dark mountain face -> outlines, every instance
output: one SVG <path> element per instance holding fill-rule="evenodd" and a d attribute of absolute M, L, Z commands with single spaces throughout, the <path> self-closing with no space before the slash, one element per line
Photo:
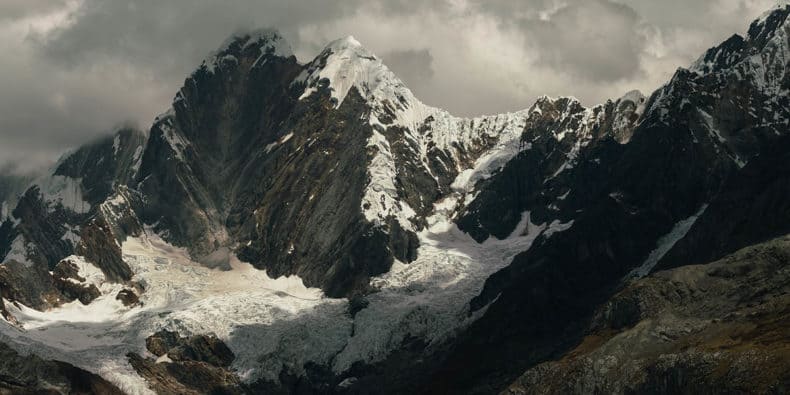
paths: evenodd
<path fill-rule="evenodd" d="M 654 316 L 630 314 L 655 300 L 629 296 L 644 284 L 657 287 L 660 300 L 694 285 L 651 284 L 655 270 L 712 262 L 742 248 L 790 233 L 788 170 L 789 102 L 790 6 L 776 9 L 751 25 L 747 37 L 735 36 L 707 52 L 689 69 L 679 69 L 668 83 L 647 98 L 636 92 L 588 109 L 572 98 L 540 98 L 529 110 L 464 120 L 423 104 L 376 58 L 351 37 L 333 42 L 309 64 L 299 64 L 278 32 L 262 31 L 234 36 L 187 78 L 169 110 L 156 118 L 148 134 L 126 129 L 65 156 L 47 175 L 36 179 L 3 214 L 0 230 L 0 312 L 10 323 L 19 304 L 43 310 L 74 301 L 88 305 L 108 291 L 86 281 L 81 260 L 95 266 L 133 310 L 146 302 L 146 288 L 122 246 L 127 239 L 149 234 L 188 251 L 189 258 L 205 266 L 230 271 L 235 256 L 275 278 L 293 275 L 328 295 L 327 305 L 288 318 L 316 326 L 319 339 L 343 332 L 344 342 L 331 356 L 276 367 L 279 380 L 241 381 L 238 371 L 254 368 L 186 359 L 162 364 L 131 351 L 129 359 L 136 373 L 155 377 L 159 389 L 232 388 L 239 391 L 326 392 L 499 392 L 517 381 L 510 389 L 559 388 L 546 371 L 580 376 L 575 382 L 584 384 L 590 368 L 580 362 L 570 368 L 543 363 L 589 351 L 594 358 L 605 359 L 606 349 L 580 347 L 593 335 L 620 345 L 606 336 Z M 645 368 L 665 373 L 665 382 L 594 383 L 602 388 L 677 388 L 669 376 L 689 371 L 693 356 L 667 370 L 655 363 Z M 322 321 L 336 303 L 349 303 L 338 329 Z M 366 313 L 377 314 L 390 307 L 398 324 L 364 321 Z M 443 310 L 442 292 L 461 301 L 463 311 Z M 380 325 L 382 344 L 365 337 L 365 325 Z M 306 333 L 295 347 L 318 348 L 325 345 Z M 744 309 L 711 293 L 722 312 Z M 452 255 L 489 268 L 453 267 Z M 393 295 L 414 296 L 382 307 L 373 304 Z M 479 286 L 456 292 L 457 283 L 480 277 Z M 0 200 L 9 201 L 15 181 L 0 186 Z M 770 257 L 771 267 L 785 265 L 783 249 Z M 346 349 L 366 356 L 341 365 Z M 732 274 L 731 286 L 760 277 Z M 462 274 L 440 282 L 448 266 Z M 206 372 L 205 382 L 190 376 L 192 368 Z M 402 267 L 432 258 L 435 266 Z M 166 317 L 174 312 L 168 307 L 147 315 Z M 291 308 L 287 293 L 281 292 L 283 311 Z M 186 330 L 183 321 L 175 318 L 170 329 Z M 784 311 L 781 297 L 768 314 Z M 450 329 L 441 325 L 448 315 L 456 322 Z M 129 338 L 144 339 L 152 333 L 133 333 Z M 716 383 L 698 388 L 732 388 Z M 178 264 L 163 256 L 156 263 Z M 223 340 L 234 340 L 235 326 Z"/>
<path fill-rule="evenodd" d="M 746 39 L 732 39 L 707 53 L 692 71 L 680 69 L 669 83 L 652 95 L 629 143 L 618 148 L 605 142 L 587 145 L 578 156 L 580 165 L 564 171 L 565 178 L 545 177 L 549 173 L 535 174 L 545 153 L 530 158 L 528 151 L 511 161 L 503 171 L 486 181 L 493 191 L 480 194 L 470 207 L 487 207 L 494 212 L 473 211 L 458 223 L 504 225 L 490 218 L 510 205 L 519 204 L 513 211 L 556 212 L 546 220 L 574 221 L 571 228 L 550 238 L 539 238 L 530 249 L 516 257 L 512 264 L 490 278 L 480 296 L 471 302 L 472 309 L 488 306 L 485 315 L 476 322 L 455 348 L 434 383 L 438 390 L 455 390 L 473 387 L 484 393 L 514 379 L 512 375 L 538 362 L 561 355 L 572 345 L 577 344 L 594 309 L 614 293 L 630 273 L 647 274 L 663 258 L 660 268 L 713 261 L 742 247 L 788 233 L 785 180 L 788 124 L 787 72 L 788 24 L 784 23 L 790 10 L 790 6 L 771 13 L 763 22 L 754 22 Z M 549 199 L 536 199 L 535 184 L 569 195 L 558 204 Z M 499 230 L 499 236 L 508 234 L 512 224 Z M 508 171 L 508 166 L 517 166 L 523 161 L 520 170 Z M 682 222 L 691 227 L 683 232 Z"/>
<path fill-rule="evenodd" d="M 406 261 L 414 258 L 415 236 L 389 223 L 376 226 L 367 222 L 360 210 L 369 159 L 367 143 L 372 130 L 366 121 L 370 108 L 354 87 L 343 104 L 336 108 L 327 88 L 319 88 L 318 93 L 302 101 L 297 100 L 306 86 L 295 78 L 312 65 L 300 66 L 293 56 L 282 57 L 280 37 L 273 33 L 257 39 L 250 36 L 239 37 L 193 74 L 176 97 L 173 110 L 156 119 L 137 180 L 145 201 L 142 218 L 174 244 L 187 246 L 196 258 L 209 264 L 228 265 L 213 254 L 220 248 L 234 248 L 242 258 L 278 276 L 297 274 L 310 285 L 321 286 L 330 296 L 342 296 L 365 291 L 370 276 L 387 272 L 394 258 Z"/>

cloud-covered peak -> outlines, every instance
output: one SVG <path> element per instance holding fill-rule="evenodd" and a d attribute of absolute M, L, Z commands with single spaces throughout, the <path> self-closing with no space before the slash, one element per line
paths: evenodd
<path fill-rule="evenodd" d="M 290 44 L 283 37 L 278 30 L 269 28 L 262 28 L 258 29 L 236 32 L 231 36 L 221 45 L 217 51 L 219 53 L 249 49 L 251 47 L 255 47 L 265 53 L 270 53 L 277 56 L 284 57 L 288 57 L 293 56 L 293 51 Z"/>
<path fill-rule="evenodd" d="M 327 46 L 328 49 L 337 50 L 352 48 L 359 48 L 364 49 L 361 43 L 352 35 L 348 35 L 333 41 L 329 44 Z"/>

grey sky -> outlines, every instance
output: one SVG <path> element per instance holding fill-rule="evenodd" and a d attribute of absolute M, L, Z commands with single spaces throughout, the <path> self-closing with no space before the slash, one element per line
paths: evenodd
<path fill-rule="evenodd" d="M 186 75 L 199 64 L 200 60 L 234 31 L 258 27 L 277 27 L 290 42 L 301 62 L 309 61 L 327 42 L 350 33 L 385 61 L 423 101 L 463 116 L 516 110 L 530 106 L 538 95 L 574 95 L 590 106 L 636 88 L 648 93 L 667 80 L 678 66 L 686 66 L 708 48 L 735 33 L 743 33 L 750 21 L 777 2 L 774 0 L 326 0 L 3 0 L 0 4 L 0 108 L 0 164 L 15 163 L 22 170 L 49 162 L 65 150 L 109 131 L 122 122 L 134 122 L 146 129 L 155 115 L 165 110 Z"/>

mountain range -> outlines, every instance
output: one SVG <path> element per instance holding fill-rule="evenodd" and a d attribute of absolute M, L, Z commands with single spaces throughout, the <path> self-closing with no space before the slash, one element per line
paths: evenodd
<path fill-rule="evenodd" d="M 148 131 L 126 129 L 65 154 L 50 170 L 32 180 L 6 175 L 0 176 L 0 316 L 0 393 L 50 391 L 70 393 L 779 393 L 790 390 L 790 130 L 790 6 L 778 6 L 751 23 L 746 36 L 732 35 L 647 97 L 635 91 L 591 108 L 570 97 L 541 97 L 525 111 L 465 119 L 422 103 L 380 60 L 351 36 L 332 42 L 310 63 L 299 63 L 284 38 L 274 29 L 234 34 L 187 77 L 168 110 L 156 117 Z"/>

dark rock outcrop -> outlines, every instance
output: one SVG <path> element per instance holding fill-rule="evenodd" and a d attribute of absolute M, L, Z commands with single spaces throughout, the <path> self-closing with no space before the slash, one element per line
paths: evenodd
<path fill-rule="evenodd" d="M 119 395 L 124 394 L 119 388 L 96 375 L 63 362 L 43 360 L 33 355 L 23 356 L 4 344 L 0 342 L 0 394 L 59 394 L 90 395 L 94 394 L 105 395 Z"/>
<path fill-rule="evenodd" d="M 240 394 L 245 393 L 238 378 L 226 369 L 214 366 L 203 362 L 185 361 L 170 363 L 166 362 L 158 363 L 151 359 L 146 359 L 136 354 L 129 354 L 128 358 L 131 365 L 149 384 L 154 391 L 159 394 L 182 394 L 186 395 L 215 394 Z"/>
<path fill-rule="evenodd" d="M 109 226 L 103 219 L 94 219 L 83 227 L 81 234 L 81 240 L 75 252 L 79 255 L 83 256 L 90 262 L 94 263 L 104 274 L 109 281 L 116 282 L 122 282 L 129 281 L 133 274 L 131 268 L 123 260 L 120 247 Z"/>
<path fill-rule="evenodd" d="M 228 369 L 235 357 L 225 344 L 214 336 L 196 335 L 185 339 L 174 332 L 163 330 L 146 338 L 146 348 L 157 357 L 167 355 L 168 361 L 156 362 L 152 359 L 147 359 L 133 353 L 127 356 L 134 369 L 149 382 L 157 393 L 176 394 L 198 394 L 211 393 L 234 394 L 248 393 L 236 375 Z"/>
<path fill-rule="evenodd" d="M 139 305 L 140 303 L 139 297 L 136 292 L 130 289 L 121 289 L 116 296 L 116 300 L 121 301 L 127 307 Z"/>
<path fill-rule="evenodd" d="M 164 330 L 156 333 L 150 336 L 146 339 L 146 347 L 154 355 L 161 356 L 166 354 L 171 360 L 176 362 L 183 361 L 189 361 L 204 362 L 217 367 L 227 367 L 231 364 L 235 357 L 231 350 L 220 340 L 216 336 L 196 335 L 187 338 L 179 336 L 177 333 Z"/>
<path fill-rule="evenodd" d="M 102 294 L 94 284 L 81 284 L 87 280 L 78 275 L 78 269 L 74 263 L 68 260 L 62 260 L 55 268 L 52 273 L 55 286 L 68 300 L 78 300 L 85 305 L 89 304 Z"/>
<path fill-rule="evenodd" d="M 15 317 L 8 312 L 7 308 L 6 308 L 4 299 L 0 297 L 0 316 L 7 321 L 13 325 L 17 325 L 18 323 Z"/>
<path fill-rule="evenodd" d="M 71 300 L 65 298 L 57 288 L 54 279 L 46 269 L 36 265 L 28 265 L 12 260 L 0 265 L 0 295 L 9 301 L 18 302 L 30 307 L 41 310 L 45 310 L 49 308 Z"/>
<path fill-rule="evenodd" d="M 504 392 L 509 394 L 598 393 L 637 393 L 658 394 L 681 393 L 782 393 L 790 389 L 790 292 L 787 267 L 790 263 L 790 237 L 785 237 L 741 250 L 719 261 L 705 265 L 687 266 L 663 272 L 635 282 L 614 296 L 600 308 L 580 344 L 553 362 L 546 362 L 528 370 Z"/>
<path fill-rule="evenodd" d="M 18 237 L 22 237 L 26 246 L 26 259 L 50 271 L 62 259 L 73 254 L 75 246 L 69 241 L 63 238 L 69 230 L 70 224 L 79 223 L 85 216 L 64 208 L 60 203 L 54 204 L 44 201 L 44 196 L 38 186 L 34 185 L 21 196 L 12 214 L 19 222 L 14 232 Z"/>

